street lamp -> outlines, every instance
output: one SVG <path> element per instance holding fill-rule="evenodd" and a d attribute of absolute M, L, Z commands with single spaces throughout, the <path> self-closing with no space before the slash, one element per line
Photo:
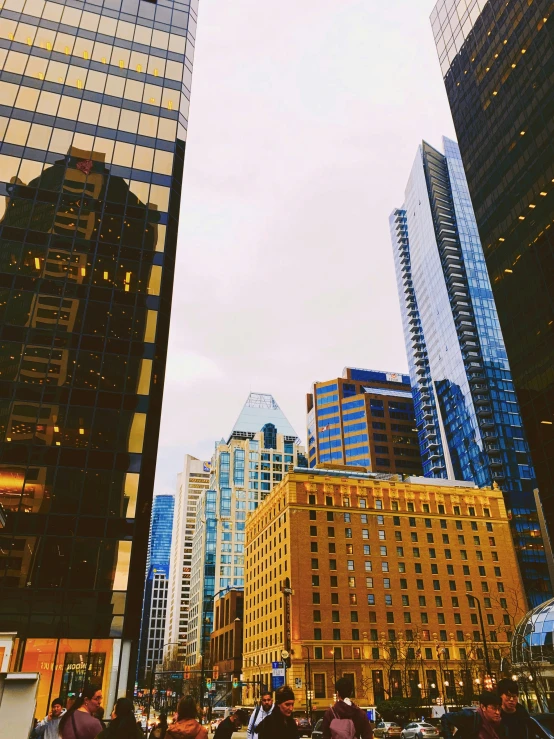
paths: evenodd
<path fill-rule="evenodd" d="M 481 603 L 479 598 L 470 593 L 465 592 L 471 607 L 471 599 L 473 598 L 477 603 L 482 637 L 484 650 L 486 669 L 489 676 L 491 675 L 491 669 L 487 644 L 482 613 Z"/>
<path fill-rule="evenodd" d="M 337 674 L 336 667 L 336 647 L 332 648 L 333 663 L 334 683 L 334 692 L 336 693 Z"/>
<path fill-rule="evenodd" d="M 306 688 L 307 710 L 309 714 L 310 724 L 312 724 L 312 702 L 311 679 L 311 674 L 310 651 L 309 646 L 305 645 L 302 645 L 302 649 L 306 648 L 307 652 L 307 675 Z"/>

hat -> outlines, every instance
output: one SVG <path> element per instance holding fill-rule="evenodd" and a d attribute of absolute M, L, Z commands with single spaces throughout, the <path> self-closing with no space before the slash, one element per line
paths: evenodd
<path fill-rule="evenodd" d="M 277 705 L 291 700 L 294 701 L 295 699 L 294 693 L 292 689 L 288 686 L 284 685 L 277 690 L 275 694 L 275 701 Z"/>

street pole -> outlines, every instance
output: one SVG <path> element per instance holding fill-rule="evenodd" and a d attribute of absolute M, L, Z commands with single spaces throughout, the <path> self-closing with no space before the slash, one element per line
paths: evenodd
<path fill-rule="evenodd" d="M 309 646 L 303 645 L 301 646 L 307 650 L 307 675 L 306 686 L 307 708 L 307 712 L 309 713 L 310 723 L 312 723 L 312 698 L 311 671 L 310 654 L 310 650 Z"/>
<path fill-rule="evenodd" d="M 488 650 L 487 642 L 485 632 L 480 599 L 470 593 L 465 593 L 470 603 L 472 597 L 477 602 L 480 624 L 483 643 L 484 652 L 487 675 L 491 677 L 491 669 Z"/>
<path fill-rule="evenodd" d="M 336 694 L 337 673 L 336 670 L 336 647 L 333 647 L 333 662 L 334 682 L 334 694 Z"/>

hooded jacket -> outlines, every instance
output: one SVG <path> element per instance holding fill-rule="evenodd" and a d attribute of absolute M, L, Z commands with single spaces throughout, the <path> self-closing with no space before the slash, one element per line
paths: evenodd
<path fill-rule="evenodd" d="M 298 730 L 295 720 L 290 716 L 285 718 L 277 704 L 270 715 L 254 727 L 255 734 L 261 739 L 298 739 Z"/>
<path fill-rule="evenodd" d="M 184 719 L 168 726 L 166 733 L 166 739 L 207 739 L 208 737 L 207 731 L 199 722 L 194 719 Z"/>
<path fill-rule="evenodd" d="M 345 719 L 351 719 L 354 724 L 356 735 L 359 739 L 372 739 L 373 733 L 367 717 L 363 711 L 358 706 L 351 702 L 347 703 L 342 700 L 338 700 L 332 707 L 327 710 L 323 718 L 322 729 L 322 739 L 331 739 L 330 725 L 334 718 Z"/>

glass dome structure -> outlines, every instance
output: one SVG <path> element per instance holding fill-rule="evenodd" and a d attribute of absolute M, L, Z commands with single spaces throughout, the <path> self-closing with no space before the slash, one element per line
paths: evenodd
<path fill-rule="evenodd" d="M 512 664 L 517 665 L 524 665 L 533 662 L 549 662 L 554 664 L 554 598 L 546 601 L 527 613 L 515 630 L 511 645 Z"/>

